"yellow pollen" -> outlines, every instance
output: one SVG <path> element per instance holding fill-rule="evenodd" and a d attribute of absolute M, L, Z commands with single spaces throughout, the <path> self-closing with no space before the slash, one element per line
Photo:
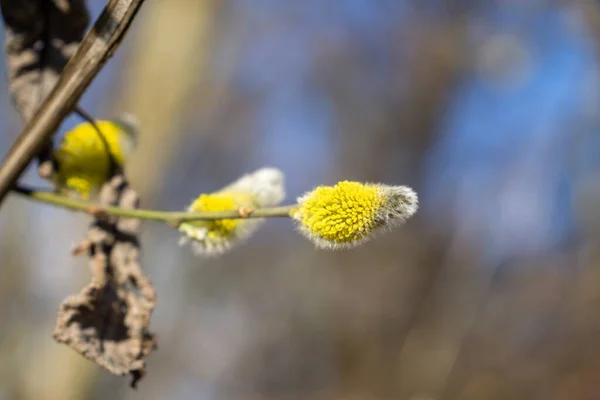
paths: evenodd
<path fill-rule="evenodd" d="M 230 193 L 225 193 L 221 194 L 217 193 L 215 194 L 202 194 L 191 204 L 188 210 L 191 212 L 226 211 L 236 210 L 240 207 L 236 203 L 234 196 Z M 238 219 L 222 219 L 224 220 L 202 221 L 194 221 L 185 223 L 197 227 L 203 227 L 207 229 L 209 238 L 228 237 L 232 235 L 239 224 L 242 221 Z"/>
<path fill-rule="evenodd" d="M 97 121 L 96 124 L 108 146 L 107 150 L 105 144 L 99 136 L 99 132 L 89 123 L 82 123 L 66 134 L 61 144 L 55 151 L 55 156 L 59 164 L 59 175 L 58 180 L 59 186 L 63 186 L 80 193 L 83 198 L 87 198 L 93 189 L 102 185 L 108 177 L 108 169 L 110 164 L 108 150 L 118 166 L 123 166 L 125 159 L 119 140 L 121 127 L 110 121 Z"/>
<path fill-rule="evenodd" d="M 309 234 L 333 244 L 349 244 L 358 242 L 371 233 L 373 229 L 377 227 L 377 214 L 385 200 L 377 186 L 355 182 L 343 181 L 332 187 L 328 186 L 322 186 L 318 187 L 305 197 L 296 213 L 296 217 Z"/>

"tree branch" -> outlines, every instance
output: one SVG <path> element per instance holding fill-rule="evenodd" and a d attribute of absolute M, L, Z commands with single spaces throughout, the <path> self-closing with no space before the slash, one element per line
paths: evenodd
<path fill-rule="evenodd" d="M 267 208 L 262 208 L 254 210 L 244 209 L 229 211 L 207 212 L 171 212 L 137 209 L 127 209 L 116 207 L 110 207 L 79 200 L 67 198 L 63 196 L 47 191 L 39 191 L 22 186 L 17 186 L 13 192 L 33 200 L 72 210 L 86 213 L 92 215 L 104 214 L 108 215 L 171 223 L 179 223 L 188 221 L 207 220 L 230 219 L 287 217 L 290 217 L 290 213 L 296 206 L 286 206 Z"/>
<path fill-rule="evenodd" d="M 97 21 L 85 36 L 76 52 L 64 69 L 56 85 L 31 119 L 26 125 L 0 166 L 0 205 L 6 195 L 31 161 L 52 138 L 62 121 L 72 110 L 86 89 L 114 52 L 122 40 L 133 19 L 144 0 L 110 0 Z"/>

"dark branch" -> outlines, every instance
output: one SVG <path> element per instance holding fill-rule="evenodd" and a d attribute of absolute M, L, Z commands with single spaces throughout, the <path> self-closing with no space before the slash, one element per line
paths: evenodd
<path fill-rule="evenodd" d="M 44 101 L 34 116 L 27 124 L 3 161 L 0 167 L 0 204 L 19 177 L 31 161 L 44 147 L 52 138 L 62 121 L 73 109 L 84 92 L 120 44 L 132 21 L 144 0 L 110 0 L 97 21 L 83 39 L 76 53 L 66 66 L 55 87 Z"/>

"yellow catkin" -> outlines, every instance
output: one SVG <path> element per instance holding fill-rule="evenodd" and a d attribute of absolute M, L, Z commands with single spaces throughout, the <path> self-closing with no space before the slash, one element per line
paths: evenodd
<path fill-rule="evenodd" d="M 193 212 L 222 211 L 231 211 L 239 209 L 244 198 L 249 197 L 243 194 L 227 193 L 218 193 L 214 194 L 202 194 L 189 206 L 188 211 Z M 186 225 L 197 228 L 206 228 L 206 234 L 210 239 L 223 238 L 227 238 L 233 235 L 241 220 L 235 219 L 222 219 L 224 220 L 186 222 Z M 191 230 L 193 236 L 194 230 Z"/>
<path fill-rule="evenodd" d="M 301 199 L 300 206 L 294 216 L 300 223 L 301 230 L 310 237 L 320 242 L 325 246 L 348 245 L 359 242 L 366 238 L 378 225 L 377 214 L 386 200 L 377 186 L 355 182 L 343 181 L 332 187 L 328 186 L 320 186 Z"/>
<path fill-rule="evenodd" d="M 192 203 L 187 210 L 191 212 L 208 212 L 254 210 L 259 208 L 272 207 L 282 202 L 285 197 L 284 175 L 280 170 L 270 167 L 264 167 L 241 177 L 217 191 L 209 194 L 200 194 Z M 183 235 L 180 241 L 181 244 L 189 243 L 196 255 L 203 257 L 211 257 L 223 254 L 253 234 L 264 222 L 264 218 L 252 218 L 248 219 L 231 219 L 185 222 L 179 224 L 178 229 Z"/>
<path fill-rule="evenodd" d="M 78 192 L 84 198 L 88 198 L 91 192 L 102 185 L 108 177 L 110 162 L 106 147 L 97 130 L 89 123 L 83 123 L 66 133 L 61 144 L 54 152 L 59 168 L 57 178 L 57 184 L 59 188 L 64 188 Z M 115 162 L 121 167 L 125 161 L 121 133 L 121 127 L 112 121 L 98 121 L 97 125 L 105 140 L 109 151 Z"/>

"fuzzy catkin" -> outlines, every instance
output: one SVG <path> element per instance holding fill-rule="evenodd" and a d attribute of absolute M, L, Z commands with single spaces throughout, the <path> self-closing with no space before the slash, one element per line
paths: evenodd
<path fill-rule="evenodd" d="M 298 200 L 299 205 L 292 216 L 297 222 L 299 231 L 319 248 L 330 249 L 352 248 L 366 241 L 379 229 L 404 223 L 407 219 L 415 213 L 418 207 L 418 199 L 416 193 L 407 186 L 391 186 L 380 184 L 366 184 L 358 182 L 343 181 L 333 186 L 320 186 L 302 196 Z"/>

